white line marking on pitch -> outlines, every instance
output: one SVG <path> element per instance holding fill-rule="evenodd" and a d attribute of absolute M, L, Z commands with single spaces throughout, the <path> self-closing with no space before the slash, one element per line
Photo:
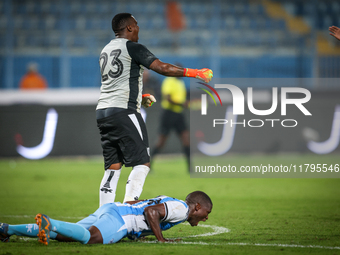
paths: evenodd
<path fill-rule="evenodd" d="M 215 246 L 220 245 L 224 245 L 247 246 L 253 246 L 274 247 L 297 248 L 313 248 L 336 250 L 340 250 L 340 247 L 323 246 L 315 245 L 302 245 L 280 244 L 275 244 L 253 243 L 216 243 L 198 242 L 194 242 L 178 241 L 180 242 L 167 243 L 170 244 L 176 244 L 199 245 L 207 245 L 207 246 L 211 245 Z M 183 238 L 202 237 L 207 236 L 211 236 L 219 234 L 231 232 L 228 228 L 211 225 L 201 225 L 203 224 L 197 226 L 207 228 L 212 228 L 214 232 L 203 233 L 205 234 L 193 235 L 184 237 L 180 237 Z M 27 218 L 34 218 L 34 216 L 30 215 L 0 215 L 1 217 L 5 217 L 20 218 L 20 217 Z M 81 219 L 84 217 L 61 217 L 59 218 L 72 219 Z M 138 242 L 147 243 L 159 243 L 156 241 L 140 241 Z M 26 240 L 30 240 L 32 238 L 21 237 L 20 239 Z M 188 223 L 184 223 L 183 225 L 189 225 Z"/>
<path fill-rule="evenodd" d="M 272 244 L 252 243 L 216 243 L 196 242 L 186 242 L 181 241 L 177 242 L 170 242 L 166 244 L 179 244 L 198 245 L 205 245 L 210 246 L 208 245 L 219 246 L 229 245 L 242 246 L 251 246 L 276 247 L 295 248 L 312 248 L 329 249 L 340 250 L 340 247 L 321 246 L 315 245 L 299 245 L 279 244 Z M 148 243 L 157 243 L 157 241 L 141 241 L 139 242 Z"/>
<path fill-rule="evenodd" d="M 231 232 L 230 231 L 228 228 L 222 227 L 211 225 L 203 225 L 201 224 L 197 226 L 207 228 L 212 228 L 213 230 L 213 232 L 203 233 L 205 234 L 194 235 L 183 237 L 180 238 L 185 238 L 198 237 L 211 236 L 219 234 Z M 183 223 L 183 225 L 189 225 L 189 223 Z"/>
<path fill-rule="evenodd" d="M 271 247 L 269 246 L 276 247 L 297 248 L 311 248 L 330 249 L 336 249 L 340 250 L 340 247 L 321 246 L 315 245 L 301 245 L 279 244 L 272 244 L 250 243 L 214 243 L 198 242 L 194 242 L 178 241 L 180 242 L 168 243 L 171 244 L 178 244 L 199 245 L 228 245 L 249 246 L 258 246 Z M 211 225 L 202 225 L 201 223 L 200 227 L 211 228 L 213 229 L 213 232 L 210 232 L 202 234 L 183 237 L 182 238 L 198 237 L 209 236 L 230 232 L 230 230 L 224 227 L 222 227 Z M 157 243 L 157 241 L 146 241 L 146 243 Z M 184 225 L 189 225 L 188 223 L 184 223 Z"/>

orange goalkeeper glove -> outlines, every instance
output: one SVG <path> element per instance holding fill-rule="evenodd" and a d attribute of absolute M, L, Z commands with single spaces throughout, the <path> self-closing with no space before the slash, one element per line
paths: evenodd
<path fill-rule="evenodd" d="M 143 94 L 142 97 L 142 105 L 146 108 L 150 107 L 150 105 L 151 107 L 153 103 L 157 101 L 156 100 L 154 96 L 149 94 Z"/>
<path fill-rule="evenodd" d="M 193 77 L 201 80 L 208 83 L 209 82 L 210 82 L 213 76 L 213 71 L 207 68 L 200 69 L 196 69 L 184 68 L 184 74 L 183 76 L 189 77 Z"/>

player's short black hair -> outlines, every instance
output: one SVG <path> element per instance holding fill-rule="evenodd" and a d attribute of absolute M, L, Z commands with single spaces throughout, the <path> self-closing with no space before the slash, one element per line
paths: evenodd
<path fill-rule="evenodd" d="M 201 191 L 195 191 L 187 195 L 186 200 L 187 204 L 194 204 L 198 203 L 202 205 L 203 206 L 211 206 L 212 209 L 213 204 L 209 196 L 205 193 Z"/>
<path fill-rule="evenodd" d="M 120 13 L 116 15 L 115 15 L 112 20 L 112 30 L 116 33 L 117 33 L 122 30 L 128 25 L 129 21 L 132 17 L 132 14 L 128 13 Z"/>

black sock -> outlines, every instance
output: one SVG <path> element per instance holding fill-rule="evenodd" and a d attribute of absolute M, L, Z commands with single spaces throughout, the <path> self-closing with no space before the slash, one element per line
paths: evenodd
<path fill-rule="evenodd" d="M 187 162 L 188 168 L 188 172 L 190 172 L 190 162 L 191 164 L 190 159 L 190 147 L 188 146 L 184 146 L 183 149 Z"/>

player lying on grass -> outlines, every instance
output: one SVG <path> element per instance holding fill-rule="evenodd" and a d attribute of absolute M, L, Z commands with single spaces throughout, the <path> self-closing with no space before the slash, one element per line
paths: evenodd
<path fill-rule="evenodd" d="M 177 199 L 165 196 L 161 196 L 151 199 L 139 201 L 132 201 L 122 204 L 118 202 L 105 204 L 89 216 L 76 223 L 70 223 L 52 219 L 43 214 L 37 214 L 36 218 L 36 224 L 11 225 L 4 223 L 0 223 L 0 240 L 4 242 L 8 242 L 11 235 L 34 237 L 38 237 L 40 242 L 46 245 L 49 244 L 50 239 L 69 242 L 76 241 L 86 244 L 94 244 L 99 243 L 104 244 L 115 243 L 123 238 L 127 237 L 134 240 L 142 236 L 154 234 L 159 242 L 169 242 L 173 241 L 164 238 L 161 232 L 185 221 L 189 222 L 191 226 L 197 226 L 200 221 L 206 221 L 212 209 L 212 202 L 208 195 L 201 191 L 196 191 L 187 195 L 185 202 Z"/>

